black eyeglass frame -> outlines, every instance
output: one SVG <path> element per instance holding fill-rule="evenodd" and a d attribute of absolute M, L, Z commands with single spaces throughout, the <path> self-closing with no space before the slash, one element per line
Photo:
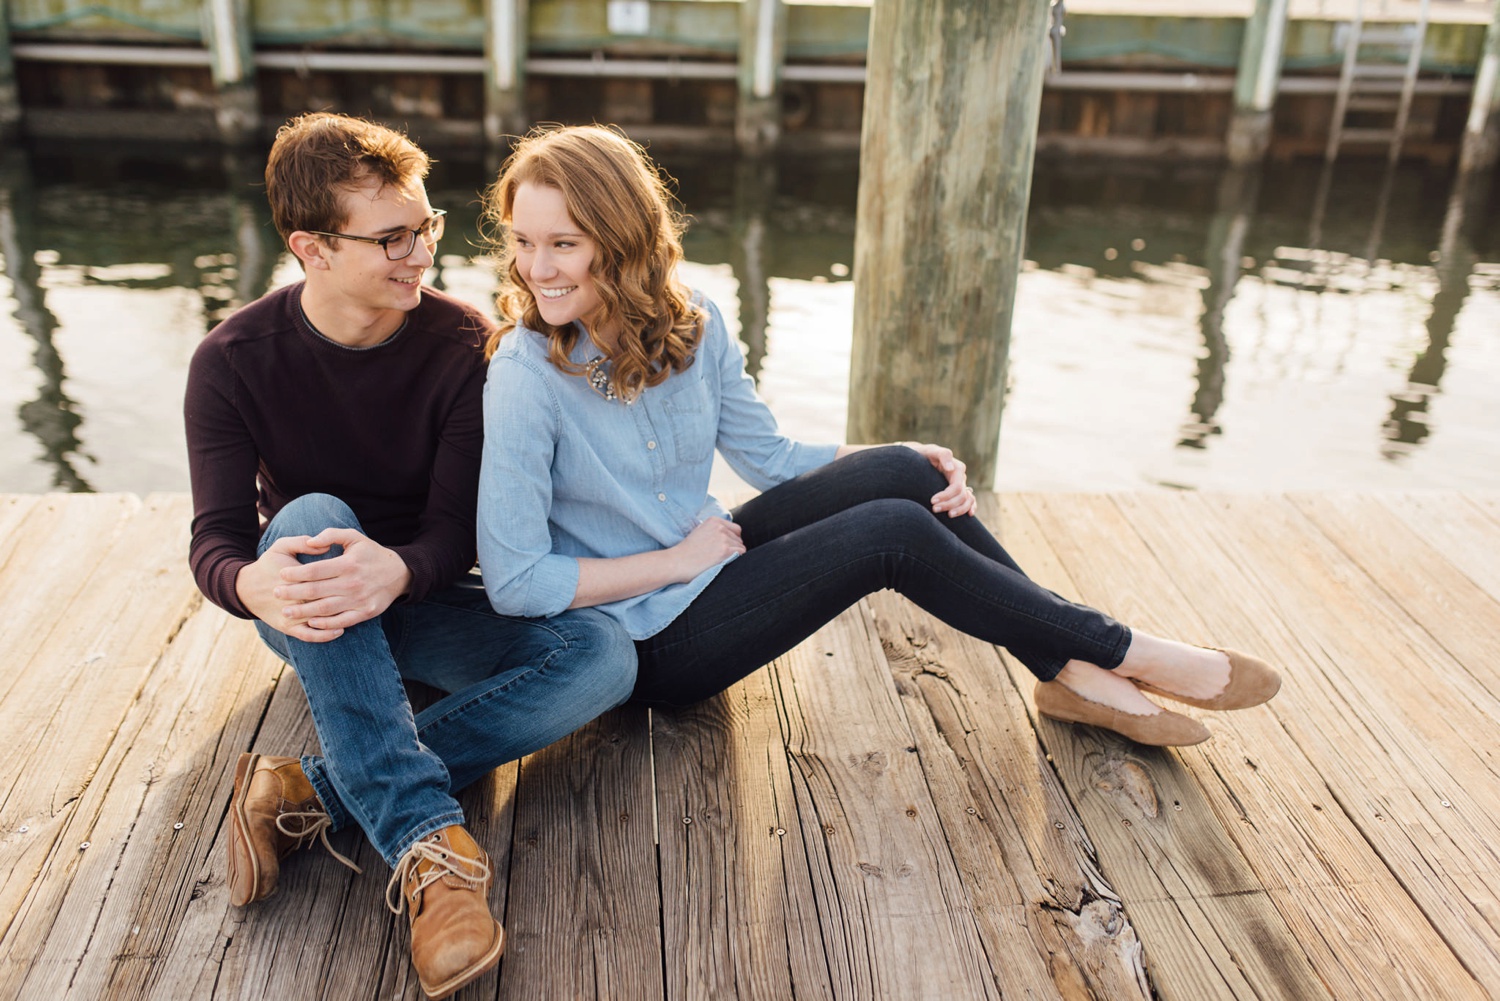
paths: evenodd
<path fill-rule="evenodd" d="M 441 237 L 444 217 L 448 214 L 446 210 L 435 209 L 430 217 L 418 229 L 404 229 L 383 237 L 370 237 L 323 231 L 305 231 L 312 235 L 331 238 L 346 239 L 380 246 L 390 261 L 398 261 L 410 256 L 414 252 L 417 240 L 431 233 L 434 246 Z M 410 244 L 405 253 L 394 257 L 391 252 L 391 246 L 394 242 L 409 238 Z"/>

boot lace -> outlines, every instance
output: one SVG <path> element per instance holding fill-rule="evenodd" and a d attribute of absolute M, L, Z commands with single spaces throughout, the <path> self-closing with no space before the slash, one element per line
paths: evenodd
<path fill-rule="evenodd" d="M 321 810 L 310 811 L 281 813 L 276 817 L 275 824 L 279 831 L 289 837 L 296 839 L 294 850 L 311 847 L 314 840 L 321 840 L 323 846 L 336 860 L 361 875 L 363 871 L 358 865 L 335 849 L 328 840 L 328 832 L 332 824 L 331 818 Z M 295 822 L 295 827 L 288 826 L 289 821 Z"/>
<path fill-rule="evenodd" d="M 386 904 L 393 914 L 400 915 L 405 909 L 408 895 L 400 891 L 403 884 L 421 862 L 431 862 L 430 868 L 419 876 L 417 884 L 410 895 L 415 898 L 433 884 L 447 876 L 454 876 L 471 889 L 480 889 L 492 873 L 489 865 L 484 859 L 471 859 L 456 855 L 435 840 L 423 840 L 413 844 L 403 857 L 388 883 L 386 891 Z M 392 902 L 393 890 L 396 903 Z"/>

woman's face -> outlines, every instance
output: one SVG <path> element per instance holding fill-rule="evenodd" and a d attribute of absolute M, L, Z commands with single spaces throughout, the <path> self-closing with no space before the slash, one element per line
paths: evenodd
<path fill-rule="evenodd" d="M 533 295 L 542 318 L 554 326 L 564 326 L 581 318 L 587 327 L 602 304 L 590 278 L 590 266 L 596 254 L 596 244 L 569 216 L 562 191 L 552 187 L 528 182 L 517 187 L 512 207 L 511 227 L 517 270 Z M 593 331 L 607 336 L 607 331 Z"/>

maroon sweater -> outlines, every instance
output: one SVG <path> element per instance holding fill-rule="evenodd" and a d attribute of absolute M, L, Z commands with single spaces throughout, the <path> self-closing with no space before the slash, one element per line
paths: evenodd
<path fill-rule="evenodd" d="M 300 307 L 301 282 L 273 292 L 239 310 L 212 330 L 195 352 L 189 372 L 184 409 L 194 510 L 189 560 L 199 588 L 214 603 L 239 617 L 252 617 L 234 592 L 238 571 L 254 559 L 263 524 L 291 500 L 311 492 L 330 493 L 350 505 L 367 536 L 398 553 L 414 575 L 407 601 L 416 601 L 456 580 L 475 564 L 475 516 L 482 445 L 482 393 L 486 367 L 480 347 L 494 325 L 474 308 L 428 288 L 400 331 L 378 346 L 358 350 L 331 342 L 309 327 Z"/>

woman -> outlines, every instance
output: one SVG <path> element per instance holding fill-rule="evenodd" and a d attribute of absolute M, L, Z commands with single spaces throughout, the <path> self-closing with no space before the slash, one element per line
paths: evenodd
<path fill-rule="evenodd" d="M 1146 691 L 1206 708 L 1228 709 L 1260 704 L 1280 687 L 1277 673 L 1251 656 L 1181 644 L 1133 631 L 1094 609 L 1067 601 L 1030 581 L 978 520 L 962 463 L 936 444 L 813 446 L 786 439 L 757 395 L 715 306 L 677 282 L 682 221 L 657 170 L 642 149 L 609 129 L 592 126 L 533 133 L 518 145 L 486 197 L 486 219 L 500 230 L 501 265 L 509 283 L 499 302 L 505 322 L 490 342 L 478 540 L 481 567 L 491 602 L 505 615 L 546 616 L 591 605 L 621 621 L 636 643 L 639 665 L 635 698 L 654 706 L 684 706 L 715 694 L 789 649 L 864 595 L 890 586 L 954 627 L 1006 648 L 1037 676 L 1036 706 L 1052 718 L 1107 727 L 1144 744 L 1188 746 L 1208 738 L 1202 723 L 1154 704 Z M 706 491 L 715 447 L 742 478 L 764 492 L 728 515 Z"/>

